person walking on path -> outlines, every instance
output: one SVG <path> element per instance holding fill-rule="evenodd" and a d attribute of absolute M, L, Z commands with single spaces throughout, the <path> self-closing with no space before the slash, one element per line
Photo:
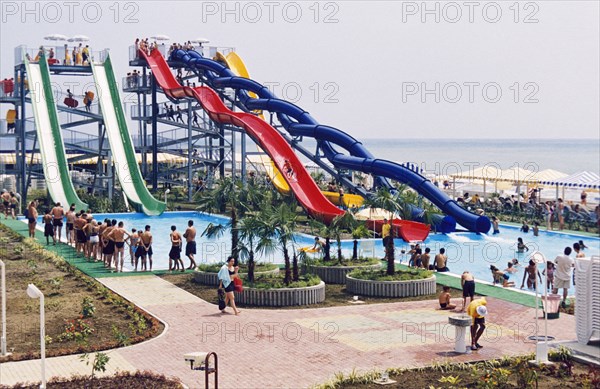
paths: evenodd
<path fill-rule="evenodd" d="M 488 313 L 486 305 L 487 305 L 485 298 L 481 298 L 473 301 L 468 305 L 467 310 L 467 314 L 473 319 L 471 327 L 471 350 L 475 351 L 483 347 L 478 342 L 483 333 L 485 329 L 485 317 Z"/>
<path fill-rule="evenodd" d="M 463 299 L 462 306 L 460 311 L 464 313 L 466 306 L 466 300 L 468 296 L 471 302 L 473 301 L 475 292 L 475 282 L 474 277 L 469 271 L 465 270 L 461 277 L 461 283 L 463 294 Z"/>
<path fill-rule="evenodd" d="M 238 274 L 239 267 L 237 266 L 234 267 L 235 259 L 234 257 L 230 256 L 225 264 L 221 268 L 218 274 L 219 284 L 219 289 L 224 288 L 226 293 L 225 304 L 226 308 L 230 302 L 236 316 L 242 311 L 237 309 L 235 304 L 234 289 L 234 284 L 233 280 L 235 277 L 239 277 Z M 220 312 L 225 313 L 225 308 Z"/>
<path fill-rule="evenodd" d="M 570 284 L 572 275 L 572 271 L 574 264 L 574 260 L 569 256 L 572 252 L 571 247 L 565 247 L 563 255 L 560 255 L 555 258 L 554 262 L 556 265 L 554 276 L 554 287 L 552 291 L 553 295 L 558 293 L 558 289 L 563 288 L 563 294 L 562 307 L 566 309 L 566 300 L 568 296 L 568 290 L 571 286 Z"/>
<path fill-rule="evenodd" d="M 194 270 L 197 266 L 194 257 L 196 253 L 196 244 L 195 240 L 196 234 L 196 230 L 194 226 L 193 220 L 188 220 L 188 226 L 183 236 L 186 240 L 186 246 L 185 255 L 190 259 L 190 264 L 187 270 Z"/>

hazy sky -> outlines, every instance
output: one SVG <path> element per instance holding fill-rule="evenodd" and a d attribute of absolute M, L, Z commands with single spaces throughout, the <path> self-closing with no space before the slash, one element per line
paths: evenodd
<path fill-rule="evenodd" d="M 95 50 L 109 48 L 118 74 L 128 72 L 128 46 L 138 37 L 166 34 L 176 42 L 205 36 L 218 47 L 234 47 L 246 62 L 252 77 L 262 83 L 270 83 L 278 95 L 290 99 L 311 113 L 319 122 L 339 128 L 358 138 L 469 138 L 599 138 L 599 46 L 599 1 L 467 2 L 380 1 L 288 2 L 271 1 L 237 2 L 138 1 L 134 2 L 41 2 L 1 1 L 2 17 L 0 31 L 0 78 L 13 75 L 13 48 L 21 44 L 34 47 L 46 42 L 41 37 L 52 33 L 88 35 Z"/>

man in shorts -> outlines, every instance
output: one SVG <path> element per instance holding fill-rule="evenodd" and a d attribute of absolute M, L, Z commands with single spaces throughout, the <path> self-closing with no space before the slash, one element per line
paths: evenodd
<path fill-rule="evenodd" d="M 144 231 L 140 237 L 140 246 L 138 246 L 142 249 L 141 256 L 142 260 L 141 269 L 143 271 L 147 270 L 146 261 L 147 257 L 149 261 L 149 270 L 152 271 L 152 257 L 153 253 L 152 248 L 153 237 L 150 231 L 151 227 L 150 225 L 146 225 Z"/>
<path fill-rule="evenodd" d="M 188 226 L 183 236 L 186 240 L 186 247 L 185 254 L 190 260 L 190 266 L 186 269 L 191 270 L 196 269 L 196 264 L 194 258 L 196 251 L 196 244 L 195 240 L 196 234 L 196 230 L 193 224 L 193 220 L 188 220 Z"/>
<path fill-rule="evenodd" d="M 69 209 L 66 213 L 66 232 L 68 244 L 71 244 L 76 242 L 76 237 L 74 231 L 74 222 L 76 218 L 75 207 L 74 203 L 73 205 L 72 203 Z"/>
<path fill-rule="evenodd" d="M 461 277 L 461 284 L 463 292 L 463 302 L 461 312 L 465 311 L 467 297 L 469 297 L 471 302 L 473 301 L 475 292 L 475 285 L 474 276 L 468 271 L 464 271 Z"/>
<path fill-rule="evenodd" d="M 62 232 L 63 220 L 64 214 L 65 214 L 60 202 L 57 202 L 51 212 L 52 213 L 54 230 L 55 241 L 54 244 L 56 244 L 56 241 L 60 242 Z"/>
<path fill-rule="evenodd" d="M 566 300 L 568 296 L 568 289 L 570 288 L 570 284 L 572 275 L 572 271 L 574 266 L 574 260 L 568 256 L 572 253 L 571 247 L 565 247 L 563 255 L 558 255 L 555 259 L 556 268 L 554 274 L 554 287 L 552 293 L 556 294 L 558 293 L 558 289 L 563 288 L 563 296 L 562 307 L 565 308 L 566 306 Z"/>
<path fill-rule="evenodd" d="M 169 253 L 169 271 L 175 270 L 185 271 L 182 259 L 181 258 L 182 238 L 180 233 L 176 230 L 176 226 L 174 224 L 171 228 L 170 239 L 172 244 L 171 249 Z"/>
<path fill-rule="evenodd" d="M 471 327 L 471 350 L 475 351 L 483 347 L 478 342 L 483 333 L 485 329 L 485 316 L 488 314 L 486 305 L 488 305 L 484 297 L 480 299 L 474 300 L 468 305 L 467 310 L 467 314 L 472 317 L 473 321 Z"/>
<path fill-rule="evenodd" d="M 117 268 L 117 272 L 123 272 L 124 256 L 124 249 L 125 241 L 130 238 L 129 233 L 125 230 L 123 221 L 120 221 L 117 226 L 113 228 L 107 236 L 108 239 L 114 241 L 115 250 L 114 257 L 115 267 Z"/>
<path fill-rule="evenodd" d="M 3 190 L 1 195 L 0 196 L 2 200 L 2 203 L 4 207 L 5 219 L 7 219 L 10 211 L 10 201 L 11 197 L 9 192 L 5 190 Z"/>
<path fill-rule="evenodd" d="M 85 253 L 85 246 L 87 242 L 87 238 L 84 229 L 87 224 L 87 220 L 86 216 L 83 212 L 79 217 L 75 219 L 73 224 L 75 236 L 75 244 L 76 252 L 78 253 L 80 252 Z"/>

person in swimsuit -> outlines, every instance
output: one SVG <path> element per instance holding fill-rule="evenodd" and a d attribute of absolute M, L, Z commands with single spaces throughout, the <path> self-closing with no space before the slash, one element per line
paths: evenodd
<path fill-rule="evenodd" d="M 492 219 L 493 230 L 493 234 L 498 234 L 500 233 L 499 228 L 499 221 L 497 217 L 495 216 L 493 216 Z"/>
<path fill-rule="evenodd" d="M 0 196 L 1 197 L 4 208 L 5 219 L 7 219 L 10 208 L 10 194 L 8 191 L 4 190 L 3 190 L 1 195 Z"/>
<path fill-rule="evenodd" d="M 194 259 L 196 252 L 196 244 L 195 240 L 196 234 L 196 230 L 193 224 L 193 220 L 188 220 L 188 226 L 183 236 L 186 240 L 186 248 L 185 252 L 186 256 L 190 259 L 190 264 L 187 270 L 192 270 L 196 268 L 196 263 Z"/>
<path fill-rule="evenodd" d="M 466 305 L 466 300 L 469 296 L 471 303 L 474 297 L 475 291 L 475 285 L 474 276 L 468 271 L 464 271 L 461 277 L 461 284 L 463 292 L 463 299 L 462 303 L 461 312 L 464 312 Z"/>
<path fill-rule="evenodd" d="M 529 265 L 523 270 L 525 270 L 522 282 L 521 289 L 524 289 L 525 279 L 527 279 L 527 289 L 537 289 L 536 278 L 536 274 L 539 279 L 541 284 L 542 280 L 541 275 L 535 262 L 533 260 L 529 260 Z"/>
<path fill-rule="evenodd" d="M 75 204 L 72 204 L 69 209 L 66 213 L 66 232 L 68 243 L 69 244 L 75 243 L 76 239 L 74 229 L 74 222 L 76 218 L 75 208 Z"/>
<path fill-rule="evenodd" d="M 123 272 L 124 254 L 124 249 L 125 241 L 131 236 L 127 232 L 124 227 L 124 222 L 120 221 L 117 226 L 118 227 L 113 228 L 107 236 L 108 239 L 114 241 L 115 249 L 114 259 L 115 265 L 117 272 Z"/>
<path fill-rule="evenodd" d="M 492 273 L 493 277 L 493 283 L 494 285 L 499 284 L 501 283 L 503 287 L 513 287 L 515 286 L 514 282 L 510 281 L 507 280 L 509 280 L 509 276 L 504 272 L 500 270 L 493 265 L 490 265 L 490 269 Z"/>
<path fill-rule="evenodd" d="M 35 232 L 37 221 L 38 213 L 36 207 L 36 201 L 31 201 L 28 207 L 28 219 L 29 237 L 31 238 L 35 238 Z"/>
<path fill-rule="evenodd" d="M 91 259 L 95 262 L 98 260 L 98 252 L 97 248 L 99 241 L 99 227 L 97 221 L 92 219 L 90 223 L 86 224 L 85 230 L 86 236 L 90 237 L 88 242 L 89 246 L 88 251 Z"/>
<path fill-rule="evenodd" d="M 43 218 L 44 225 L 44 236 L 46 237 L 47 245 L 49 245 L 49 239 L 51 236 L 55 244 L 54 229 L 54 227 L 52 222 L 52 218 L 51 211 L 47 209 L 46 213 Z"/>
<path fill-rule="evenodd" d="M 559 224 L 559 230 L 562 230 L 564 227 L 564 220 L 565 222 L 564 215 L 565 215 L 564 208 L 564 204 L 562 198 L 557 199 L 557 212 Z"/>
<path fill-rule="evenodd" d="M 451 296 L 449 292 L 450 288 L 449 286 L 443 286 L 443 290 L 440 294 L 438 298 L 441 310 L 452 310 L 456 308 L 456 306 L 450 303 Z"/>
<path fill-rule="evenodd" d="M 115 246 L 113 240 L 109 238 L 111 232 L 116 226 L 117 222 L 114 218 L 112 221 L 108 221 L 107 226 L 104 230 L 101 239 L 103 250 L 103 255 L 105 267 L 111 268 L 112 264 L 112 258 L 113 260 Z"/>
<path fill-rule="evenodd" d="M 87 223 L 86 215 L 82 213 L 74 220 L 75 246 L 77 254 L 81 252 L 85 253 L 85 245 L 87 240 L 85 234 L 84 229 Z"/>
<path fill-rule="evenodd" d="M 171 249 L 169 253 L 169 271 L 175 270 L 185 271 L 183 263 L 181 259 L 181 255 L 182 239 L 181 234 L 176 230 L 176 226 L 174 224 L 171 228 L 170 239 L 172 244 Z M 172 265 L 174 261 L 174 266 Z"/>
<path fill-rule="evenodd" d="M 150 225 L 146 225 L 145 230 L 140 237 L 140 241 L 142 250 L 141 255 L 142 259 L 142 263 L 141 270 L 145 271 L 147 269 L 146 262 L 147 257 L 149 261 L 149 270 L 152 271 L 152 243 L 153 239 L 152 235 L 150 231 L 151 227 Z"/>
<path fill-rule="evenodd" d="M 54 244 L 58 241 L 60 242 L 62 231 L 64 211 L 60 203 L 61 202 L 57 202 L 51 212 L 53 217 L 54 233 L 55 237 Z"/>
<path fill-rule="evenodd" d="M 221 268 L 218 274 L 219 284 L 219 288 L 224 288 L 226 293 L 225 303 L 227 307 L 230 302 L 236 316 L 242 311 L 237 309 L 235 302 L 234 290 L 235 290 L 233 279 L 239 277 L 238 274 L 239 266 L 234 267 L 235 259 L 234 257 L 230 256 L 225 264 Z M 225 308 L 220 312 L 225 313 Z"/>
<path fill-rule="evenodd" d="M 132 227 L 131 233 L 129 239 L 129 244 L 130 256 L 131 264 L 133 267 L 135 265 L 137 271 L 137 260 L 136 253 L 138 245 L 139 240 L 139 236 L 136 229 Z"/>
<path fill-rule="evenodd" d="M 554 287 L 554 279 L 555 265 L 552 261 L 547 261 L 546 268 L 547 269 L 544 269 L 542 273 L 546 276 L 547 280 L 547 289 L 551 291 Z"/>
<path fill-rule="evenodd" d="M 437 272 L 448 272 L 449 270 L 446 264 L 447 264 L 447 257 L 445 254 L 445 249 L 441 248 L 438 255 L 437 254 L 434 260 L 435 266 Z"/>
<path fill-rule="evenodd" d="M 11 215 L 13 219 L 16 219 L 16 209 L 19 201 L 14 192 L 10 192 L 10 207 Z"/>
<path fill-rule="evenodd" d="M 525 249 L 527 251 L 529 251 L 529 249 L 524 243 L 522 238 L 520 237 L 519 236 L 517 243 L 517 253 L 524 253 Z"/>

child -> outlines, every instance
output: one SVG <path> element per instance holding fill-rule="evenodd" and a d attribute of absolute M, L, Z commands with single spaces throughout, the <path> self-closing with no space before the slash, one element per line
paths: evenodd
<path fill-rule="evenodd" d="M 539 224 L 540 226 L 539 222 L 536 221 L 534 224 L 533 229 L 532 227 L 533 235 L 535 236 L 539 236 Z"/>
<path fill-rule="evenodd" d="M 507 265 L 508 267 L 503 271 L 512 274 L 513 274 L 519 271 L 514 267 L 512 262 L 508 262 Z"/>
<path fill-rule="evenodd" d="M 547 261 L 546 267 L 547 268 L 543 270 L 542 274 L 546 275 L 547 279 L 547 288 L 551 291 L 554 287 L 554 277 L 555 265 L 552 261 Z"/>
<path fill-rule="evenodd" d="M 449 286 L 443 286 L 443 291 L 440 293 L 439 298 L 439 303 L 442 311 L 443 310 L 452 310 L 456 308 L 456 306 L 450 303 L 451 296 L 449 292 L 450 288 Z"/>

